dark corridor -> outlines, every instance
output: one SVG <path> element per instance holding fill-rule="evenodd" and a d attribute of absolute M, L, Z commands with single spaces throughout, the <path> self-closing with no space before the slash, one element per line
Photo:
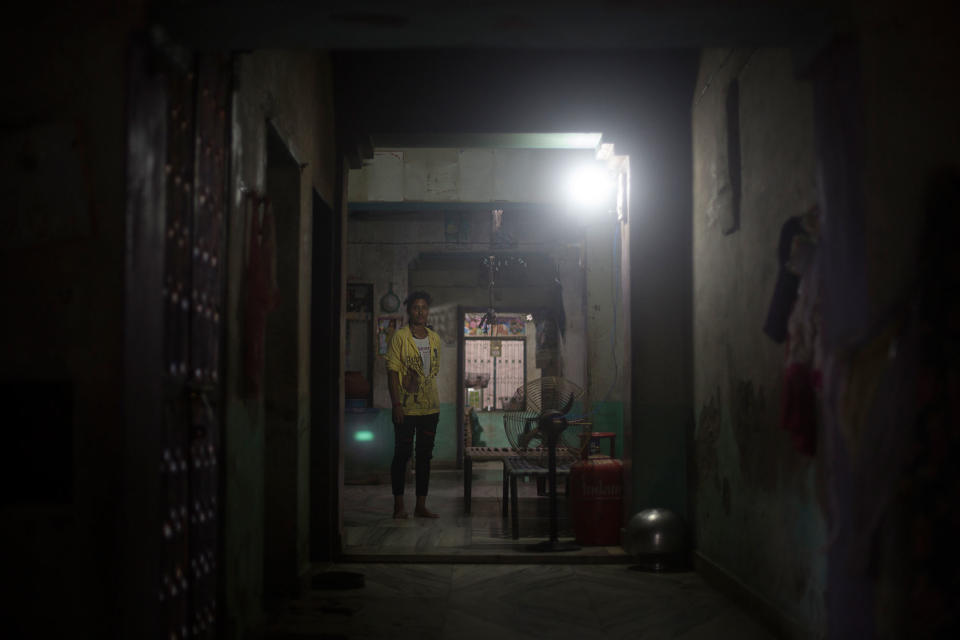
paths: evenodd
<path fill-rule="evenodd" d="M 530 603 L 500 590 L 505 582 L 551 593 L 550 616 L 585 634 L 576 612 L 588 601 L 597 638 L 635 634 L 634 613 L 690 598 L 655 630 L 667 637 L 716 637 L 728 622 L 758 636 L 821 638 L 951 637 L 957 635 L 956 472 L 950 463 L 959 443 L 956 395 L 956 227 L 960 95 L 949 84 L 959 55 L 952 4 L 798 2 L 689 3 L 491 2 L 473 8 L 422 2 L 158 3 L 31 4 L 5 27 L 6 89 L 0 112 L 1 183 L 9 197 L 0 244 L 0 395 L 7 425 L 0 520 L 6 633 L 11 637 L 254 638 L 266 633 L 376 637 L 397 621 L 434 638 L 449 632 L 537 637 L 543 630 L 510 613 Z M 313 577 L 342 563 L 355 531 L 343 515 L 379 508 L 379 494 L 345 500 L 345 461 L 353 444 L 345 382 L 348 286 L 369 285 L 374 303 L 425 278 L 441 292 L 436 324 L 487 286 L 484 274 L 458 288 L 409 266 L 421 256 L 503 256 L 548 255 L 563 316 L 563 371 L 586 389 L 585 415 L 617 425 L 624 471 L 623 524 L 643 508 L 668 508 L 686 523 L 691 573 L 614 576 L 610 565 L 366 566 L 369 596 L 318 594 Z M 627 215 L 560 224 L 554 201 L 512 187 L 536 182 L 523 154 L 551 152 L 523 135 L 603 132 L 596 145 L 630 158 Z M 455 341 L 448 340 L 444 446 L 462 454 Z M 402 595 L 443 608 L 442 621 L 389 604 Z M 364 409 L 387 425 L 390 399 L 372 383 Z M 541 237 L 495 235 L 490 211 L 500 211 L 507 229 L 537 229 Z M 449 464 L 449 503 L 456 511 L 463 471 Z M 361 608 L 376 604 L 378 624 L 361 623 Z M 317 613 L 309 630 L 289 612 Z"/>

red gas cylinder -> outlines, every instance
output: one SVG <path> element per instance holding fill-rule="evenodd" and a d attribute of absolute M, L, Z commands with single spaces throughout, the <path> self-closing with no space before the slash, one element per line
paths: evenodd
<path fill-rule="evenodd" d="M 571 518 L 577 542 L 584 545 L 618 545 L 620 541 L 620 531 L 622 522 L 623 464 L 618 460 L 604 456 L 593 456 L 572 465 L 570 471 L 570 498 Z"/>

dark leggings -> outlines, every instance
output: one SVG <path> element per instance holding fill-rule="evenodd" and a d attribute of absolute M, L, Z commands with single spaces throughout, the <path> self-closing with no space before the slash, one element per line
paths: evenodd
<path fill-rule="evenodd" d="M 414 436 L 416 436 L 416 458 L 415 467 L 417 496 L 426 496 L 429 484 L 430 465 L 439 415 L 439 413 L 424 415 L 407 415 L 401 424 L 394 424 L 395 438 L 395 446 L 391 469 L 391 477 L 394 496 L 402 496 L 404 492 L 404 478 L 406 467 L 414 448 Z"/>

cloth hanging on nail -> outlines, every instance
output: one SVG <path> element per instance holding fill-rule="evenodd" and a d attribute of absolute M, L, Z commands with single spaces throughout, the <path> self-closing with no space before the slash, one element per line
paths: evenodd
<path fill-rule="evenodd" d="M 791 221 L 784 225 L 785 233 L 781 233 L 781 252 L 785 242 L 790 241 L 781 267 L 784 271 L 799 276 L 795 298 L 792 302 L 786 325 L 786 357 L 782 390 L 780 419 L 781 427 L 789 433 L 796 449 L 804 455 L 813 456 L 816 451 L 816 437 L 819 418 L 819 399 L 822 388 L 822 356 L 820 344 L 820 273 L 816 256 L 815 219 L 804 222 L 798 216 L 799 228 Z"/>
<path fill-rule="evenodd" d="M 769 307 L 763 331 L 778 344 L 782 344 L 787 338 L 787 326 L 790 314 L 796 300 L 800 277 L 789 268 L 791 250 L 794 240 L 798 235 L 805 234 L 802 218 L 798 216 L 792 216 L 782 225 L 778 249 L 778 257 L 779 269 L 773 295 Z"/>

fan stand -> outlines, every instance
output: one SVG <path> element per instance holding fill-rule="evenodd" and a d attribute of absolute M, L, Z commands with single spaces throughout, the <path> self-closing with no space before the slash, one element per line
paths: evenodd
<path fill-rule="evenodd" d="M 560 542 L 558 536 L 558 522 L 556 458 L 556 450 L 558 437 L 562 429 L 556 430 L 552 425 L 545 429 L 547 437 L 548 455 L 548 482 L 550 513 L 550 539 L 527 546 L 527 550 L 533 552 L 549 552 L 576 551 L 582 548 L 573 542 Z"/>

